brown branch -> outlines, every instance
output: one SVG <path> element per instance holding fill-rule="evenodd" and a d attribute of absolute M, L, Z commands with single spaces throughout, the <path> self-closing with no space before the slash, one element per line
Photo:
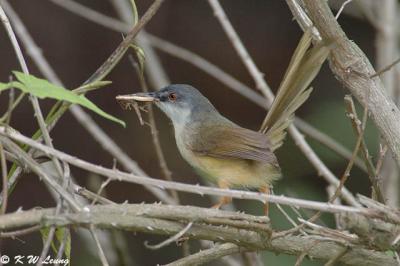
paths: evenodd
<path fill-rule="evenodd" d="M 381 81 L 378 77 L 371 79 L 370 76 L 376 72 L 365 55 L 356 44 L 348 39 L 333 15 L 326 1 L 303 0 L 306 9 L 312 21 L 319 31 L 324 40 L 331 40 L 335 41 L 335 45 L 330 55 L 330 65 L 331 69 L 335 75 L 350 91 L 364 107 L 367 106 L 371 117 L 387 143 L 395 158 L 398 164 L 400 164 L 400 122 L 400 111 L 388 95 Z"/>
<path fill-rule="evenodd" d="M 107 229 L 116 229 L 162 235 L 173 235 L 182 230 L 188 222 L 194 222 L 194 226 L 184 235 L 192 239 L 205 239 L 217 242 L 231 243 L 247 250 L 268 250 L 274 252 L 295 255 L 299 255 L 306 251 L 311 257 L 327 261 L 337 257 L 339 262 L 346 265 L 396 265 L 396 260 L 383 252 L 369 250 L 360 245 L 355 245 L 345 240 L 338 241 L 332 238 L 318 236 L 287 236 L 268 240 L 271 229 L 266 218 L 231 212 L 187 206 L 173 206 L 154 204 L 122 204 L 120 205 L 99 205 L 89 207 L 88 211 L 73 213 L 66 213 L 53 217 L 54 209 L 36 209 L 8 214 L 2 217 L 0 221 L 0 230 L 10 230 L 35 225 L 46 227 L 53 225 L 58 226 L 68 226 L 72 225 L 84 227 L 92 225 L 98 228 Z M 318 245 L 312 246 L 317 239 L 319 241 Z"/>
<path fill-rule="evenodd" d="M 2 177 L 2 189 L 3 201 L 2 201 L 0 214 L 5 214 L 6 212 L 8 200 L 8 181 L 7 168 L 6 157 L 3 146 L 0 142 L 0 164 L 1 170 L 0 174 Z"/>

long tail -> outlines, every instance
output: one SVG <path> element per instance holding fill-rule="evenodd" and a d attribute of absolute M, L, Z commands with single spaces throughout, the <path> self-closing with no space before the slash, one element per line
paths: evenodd
<path fill-rule="evenodd" d="M 275 99 L 261 127 L 260 131 L 266 134 L 271 142 L 271 146 L 273 151 L 281 146 L 285 137 L 287 128 L 293 120 L 294 113 L 308 98 L 312 90 L 309 86 L 312 81 L 316 76 L 327 57 L 332 46 L 331 44 L 320 44 L 309 49 L 311 42 L 311 36 L 309 32 L 305 32 L 293 55 L 282 82 L 279 88 Z"/>

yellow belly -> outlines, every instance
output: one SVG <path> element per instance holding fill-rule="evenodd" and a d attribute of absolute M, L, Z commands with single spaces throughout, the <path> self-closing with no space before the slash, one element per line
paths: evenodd
<path fill-rule="evenodd" d="M 237 159 L 222 159 L 206 156 L 196 156 L 193 166 L 203 172 L 205 177 L 209 178 L 213 182 L 217 183 L 221 181 L 230 187 L 242 187 L 257 188 L 262 186 L 271 184 L 272 182 L 280 177 L 280 170 L 272 165 L 253 161 Z"/>

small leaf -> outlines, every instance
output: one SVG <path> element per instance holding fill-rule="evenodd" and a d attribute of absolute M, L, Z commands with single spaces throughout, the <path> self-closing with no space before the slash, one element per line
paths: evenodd
<path fill-rule="evenodd" d="M 105 86 L 112 84 L 112 82 L 110 81 L 96 81 L 91 83 L 83 85 L 73 90 L 72 91 L 76 94 L 85 94 L 88 92 L 99 89 Z"/>
<path fill-rule="evenodd" d="M 140 70 L 141 75 L 143 76 L 144 72 L 145 54 L 143 49 L 137 45 L 135 44 L 131 44 L 130 47 L 135 51 L 136 57 L 136 61 L 138 62 Z"/>
<path fill-rule="evenodd" d="M 71 235 L 68 229 L 59 227 L 55 229 L 55 236 L 56 238 L 52 240 L 51 247 L 53 251 L 56 255 L 63 241 L 64 241 L 64 234 L 68 234 L 65 237 L 67 238 L 66 241 L 64 249 L 64 253 L 66 257 L 70 262 L 71 256 L 70 258 L 71 250 Z M 40 230 L 42 237 L 43 245 L 45 244 L 48 238 L 50 230 L 50 227 L 47 227 Z"/>
<path fill-rule="evenodd" d="M 27 75 L 21 72 L 13 71 L 14 74 L 19 82 L 13 82 L 6 84 L 0 82 L 0 90 L 9 88 L 14 87 L 19 89 L 27 93 L 30 93 L 35 96 L 42 99 L 46 98 L 50 98 L 58 100 L 66 101 L 74 104 L 78 104 L 87 108 L 109 120 L 116 122 L 120 124 L 125 127 L 125 123 L 121 120 L 105 112 L 88 99 L 83 95 L 78 95 L 71 91 L 59 86 L 53 84 L 44 79 L 40 79 L 35 77 L 31 75 Z"/>
<path fill-rule="evenodd" d="M 40 230 L 42 237 L 43 244 L 45 244 L 46 241 L 48 237 L 50 229 L 51 228 L 48 227 L 44 228 Z"/>
<path fill-rule="evenodd" d="M 138 13 L 136 5 L 135 0 L 130 0 L 131 5 L 132 7 L 133 21 L 133 25 L 136 25 L 138 21 Z"/>
<path fill-rule="evenodd" d="M 64 253 L 67 259 L 70 261 L 71 247 L 71 235 L 69 230 L 65 228 L 57 228 L 55 234 L 58 241 L 59 242 L 58 249 L 63 241 L 64 241 L 64 237 L 66 237 L 66 241 L 65 246 Z M 68 235 L 65 235 L 66 234 Z"/>

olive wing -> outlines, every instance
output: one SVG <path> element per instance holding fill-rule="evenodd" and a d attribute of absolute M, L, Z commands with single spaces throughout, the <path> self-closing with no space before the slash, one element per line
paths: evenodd
<path fill-rule="evenodd" d="M 235 125 L 224 126 L 215 126 L 204 128 L 200 131 L 194 140 L 190 144 L 188 148 L 193 152 L 202 155 L 219 158 L 232 159 L 244 159 L 267 163 L 275 163 L 276 159 L 270 148 L 270 144 L 265 134 L 246 129 Z"/>

